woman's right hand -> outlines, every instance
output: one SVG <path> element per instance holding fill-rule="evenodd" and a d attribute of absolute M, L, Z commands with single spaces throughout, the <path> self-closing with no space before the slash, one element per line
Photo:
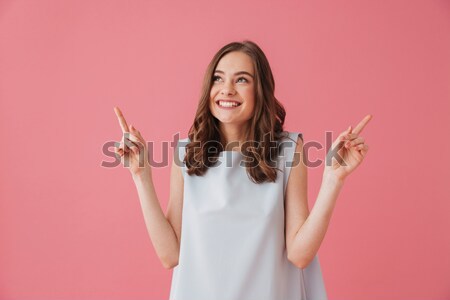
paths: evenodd
<path fill-rule="evenodd" d="M 151 175 L 151 169 L 148 163 L 148 149 L 145 140 L 137 129 L 132 126 L 128 127 L 127 123 L 122 113 L 118 107 L 114 107 L 114 110 L 118 118 L 121 129 L 123 134 L 120 143 L 116 141 L 115 152 L 120 158 L 123 165 L 129 169 L 133 177 L 145 175 Z"/>

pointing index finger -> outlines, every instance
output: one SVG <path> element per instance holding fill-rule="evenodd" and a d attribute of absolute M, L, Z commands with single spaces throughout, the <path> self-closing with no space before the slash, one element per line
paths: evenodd
<path fill-rule="evenodd" d="M 129 132 L 129 129 L 125 119 L 122 113 L 118 107 L 114 107 L 114 110 L 118 118 L 119 122 L 120 125 L 123 133 L 128 132 Z"/>
<path fill-rule="evenodd" d="M 365 116 L 352 131 L 354 133 L 359 134 L 371 119 L 372 117 L 372 115 L 368 114 L 370 115 Z"/>

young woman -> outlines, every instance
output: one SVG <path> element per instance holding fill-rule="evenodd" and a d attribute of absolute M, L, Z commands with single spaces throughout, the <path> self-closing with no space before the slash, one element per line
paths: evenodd
<path fill-rule="evenodd" d="M 124 135 L 116 151 L 122 163 L 129 162 L 128 166 L 136 185 L 149 235 L 163 266 L 169 269 L 174 267 L 170 300 L 276 300 L 327 299 L 317 253 L 327 230 L 336 200 L 347 176 L 363 161 L 369 148 L 360 134 L 372 116 L 368 115 L 352 130 L 351 126 L 337 137 L 327 154 L 327 163 L 324 168 L 322 184 L 313 209 L 309 212 L 307 197 L 307 165 L 304 158 L 302 133 L 283 131 L 286 112 L 274 95 L 275 85 L 270 66 L 263 52 L 254 42 L 246 40 L 225 45 L 215 54 L 206 71 L 201 97 L 193 123 L 186 138 L 178 141 L 171 170 L 170 197 L 166 216 L 162 211 L 153 185 L 151 168 L 148 163 L 148 151 L 145 140 L 137 129 L 127 124 L 120 110 L 116 106 L 115 110 Z"/>

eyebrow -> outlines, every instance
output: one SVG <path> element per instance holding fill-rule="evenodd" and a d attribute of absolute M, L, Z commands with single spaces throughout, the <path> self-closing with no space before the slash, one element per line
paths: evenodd
<path fill-rule="evenodd" d="M 238 75 L 245 74 L 253 78 L 254 78 L 254 76 L 248 72 L 244 71 L 241 71 L 237 72 L 233 75 Z M 216 73 L 226 74 L 223 71 L 219 70 L 215 70 L 215 74 Z"/>

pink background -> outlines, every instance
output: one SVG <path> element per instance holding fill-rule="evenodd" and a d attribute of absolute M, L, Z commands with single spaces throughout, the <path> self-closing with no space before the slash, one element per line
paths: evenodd
<path fill-rule="evenodd" d="M 193 120 L 203 74 L 210 59 L 221 46 L 235 40 L 251 39 L 261 46 L 270 61 L 276 80 L 276 96 L 287 108 L 286 130 L 303 132 L 306 141 L 325 143 L 325 132 L 332 130 L 335 136 L 370 113 L 374 117 L 361 134 L 370 148 L 365 161 L 348 179 L 337 202 L 327 235 L 319 252 L 329 299 L 450 299 L 450 217 L 449 101 L 450 91 L 450 2 L 442 0 L 348 1 L 196 1 L 20 1 L 4 1 L 0 2 L 0 128 L 2 137 L 0 163 L 0 299 L 168 299 L 172 270 L 163 269 L 148 237 L 135 187 L 127 168 L 102 168 L 101 161 L 112 161 L 102 151 L 103 143 L 120 139 L 121 131 L 112 107 L 119 106 L 130 124 L 134 124 L 148 141 L 155 141 L 155 160 L 162 160 L 162 141 L 170 141 L 177 132 L 184 139 Z M 155 183 L 161 205 L 166 210 L 169 193 L 169 167 L 154 168 Z M 309 200 L 311 209 L 316 198 L 323 168 L 309 169 Z M 311 150 L 311 158 L 324 158 L 323 150 Z"/>

